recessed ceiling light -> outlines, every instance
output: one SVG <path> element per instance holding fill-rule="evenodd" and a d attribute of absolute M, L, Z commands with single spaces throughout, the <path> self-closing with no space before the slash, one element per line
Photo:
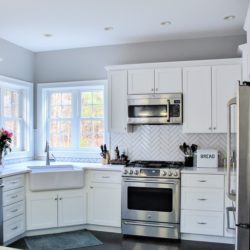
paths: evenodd
<path fill-rule="evenodd" d="M 226 16 L 225 15 L 224 20 L 228 21 L 232 20 L 236 18 L 234 15 L 228 15 L 230 16 Z"/>
<path fill-rule="evenodd" d="M 112 31 L 114 28 L 111 26 L 107 26 L 109 27 L 104 27 L 104 30 L 107 31 Z"/>
<path fill-rule="evenodd" d="M 45 32 L 44 37 L 52 37 L 53 35 L 54 34 L 46 33 Z"/>
<path fill-rule="evenodd" d="M 163 26 L 167 25 L 169 25 L 173 24 L 169 21 L 164 21 L 159 24 Z"/>

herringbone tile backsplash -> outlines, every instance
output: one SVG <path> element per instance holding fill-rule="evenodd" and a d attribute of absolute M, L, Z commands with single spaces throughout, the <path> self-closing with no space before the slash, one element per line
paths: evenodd
<path fill-rule="evenodd" d="M 111 133 L 111 148 L 113 153 L 115 147 L 118 146 L 121 151 L 125 150 L 129 156 L 129 160 L 149 160 L 182 161 L 184 160 L 184 154 L 180 151 L 179 146 L 185 142 L 190 145 L 193 144 L 197 144 L 199 148 L 206 149 L 218 149 L 220 154 L 220 159 L 226 158 L 226 149 L 227 139 L 226 134 L 186 134 L 182 133 L 182 126 L 167 125 L 157 126 L 143 125 L 145 126 L 135 126 L 132 133 Z"/>

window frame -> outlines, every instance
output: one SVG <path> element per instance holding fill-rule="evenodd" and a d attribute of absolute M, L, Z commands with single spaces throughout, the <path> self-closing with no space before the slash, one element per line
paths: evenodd
<path fill-rule="evenodd" d="M 48 93 L 57 92 L 57 91 L 62 92 L 69 90 L 75 92 L 79 92 L 79 89 L 88 90 L 97 90 L 102 88 L 104 92 L 104 119 L 103 117 L 104 125 L 104 140 L 108 146 L 109 145 L 108 124 L 108 113 L 107 90 L 107 80 L 94 80 L 89 81 L 81 81 L 67 82 L 45 83 L 38 83 L 37 86 L 37 140 L 36 159 L 42 159 L 45 155 L 44 150 L 44 146 L 48 137 L 47 131 L 48 129 L 48 124 L 47 120 L 49 107 L 48 106 L 49 102 L 48 97 L 49 99 Z M 56 157 L 83 158 L 98 158 L 100 157 L 98 148 L 86 148 L 80 149 L 80 144 L 75 146 L 74 144 L 72 148 L 67 148 L 55 149 L 51 148 L 51 151 L 54 153 Z M 80 121 L 80 112 L 77 112 L 78 116 L 77 119 L 72 118 L 73 126 L 77 126 L 78 121 Z M 73 105 L 75 105 L 76 110 L 79 111 L 80 109 L 79 104 L 73 97 Z M 72 138 L 78 134 L 76 133 L 72 133 Z M 80 124 L 78 124 L 79 130 L 80 132 Z M 73 143 L 74 142 L 78 141 L 73 139 Z M 79 146 L 79 148 L 76 147 Z"/>
<path fill-rule="evenodd" d="M 15 90 L 20 91 L 21 95 L 20 98 L 19 103 L 22 103 L 22 118 L 23 122 L 21 123 L 22 128 L 20 128 L 21 132 L 21 136 L 20 140 L 21 140 L 20 150 L 14 150 L 10 153 L 5 156 L 6 160 L 12 159 L 25 158 L 31 158 L 34 156 L 33 129 L 33 83 L 28 82 L 7 77 L 0 75 L 0 93 L 1 99 L 3 96 L 3 89 Z M 0 104 L 1 114 L 3 114 L 3 105 L 2 101 Z M 3 122 L 4 118 L 0 120 L 0 127 L 3 127 Z M 5 129 L 9 129 L 6 126 Z"/>

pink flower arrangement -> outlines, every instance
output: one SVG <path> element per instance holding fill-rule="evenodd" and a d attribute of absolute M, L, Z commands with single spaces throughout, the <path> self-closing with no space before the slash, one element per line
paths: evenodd
<path fill-rule="evenodd" d="M 11 150 L 11 145 L 13 134 L 13 133 L 6 130 L 2 128 L 1 130 L 0 128 L 0 155 L 1 157 L 3 152 L 5 156 L 6 155 L 9 149 L 10 152 Z"/>

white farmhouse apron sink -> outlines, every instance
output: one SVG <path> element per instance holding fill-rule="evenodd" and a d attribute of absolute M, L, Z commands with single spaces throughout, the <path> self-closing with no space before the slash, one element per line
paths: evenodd
<path fill-rule="evenodd" d="M 30 191 L 56 190 L 65 189 L 69 189 L 82 188 L 84 184 L 84 173 L 83 169 L 76 167 L 72 165 L 53 165 L 51 166 L 32 166 L 28 167 L 31 171 L 29 175 L 29 181 Z"/>

